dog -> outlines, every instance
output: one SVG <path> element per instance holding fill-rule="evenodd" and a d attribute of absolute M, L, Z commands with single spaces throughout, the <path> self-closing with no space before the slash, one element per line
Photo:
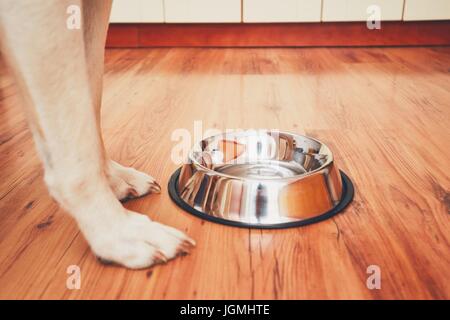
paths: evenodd
<path fill-rule="evenodd" d="M 44 179 L 51 195 L 75 220 L 94 253 L 102 261 L 112 262 L 132 269 L 145 268 L 189 252 L 196 243 L 181 231 L 150 220 L 147 216 L 126 209 L 120 204 L 122 199 L 160 192 L 161 188 L 151 176 L 113 161 L 106 154 L 100 130 L 100 114 L 105 43 L 112 0 L 0 0 L 0 44 L 3 55 L 15 78 L 24 102 L 26 114 L 36 147 L 44 168 Z M 66 27 L 67 8 L 74 5 L 79 7 L 82 19 L 81 28 L 72 30 Z"/>

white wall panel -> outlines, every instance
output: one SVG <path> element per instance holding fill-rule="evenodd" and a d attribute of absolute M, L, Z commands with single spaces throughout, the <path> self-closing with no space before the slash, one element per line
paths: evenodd
<path fill-rule="evenodd" d="M 165 14 L 165 21 L 177 23 L 192 22 L 241 22 L 241 0 L 164 0 Z"/>
<path fill-rule="evenodd" d="M 381 20 L 402 20 L 403 4 L 403 0 L 323 0 L 322 21 L 366 21 L 370 15 L 367 12 L 367 8 L 372 5 L 378 5 L 381 10 Z"/>
<path fill-rule="evenodd" d="M 304 22 L 331 21 L 365 21 L 369 16 L 366 10 L 371 5 L 375 4 L 381 6 L 381 20 L 402 20 L 404 1 L 404 20 L 435 20 L 450 19 L 450 0 L 243 0 L 243 22 Z M 241 22 L 241 0 L 114 0 L 111 15 L 111 22 L 209 22 Z"/>
<path fill-rule="evenodd" d="M 163 0 L 114 0 L 110 18 L 110 22 L 120 23 L 135 22 L 164 22 Z M 102 0 L 89 0 L 92 1 L 104 1 Z"/>
<path fill-rule="evenodd" d="M 450 19 L 450 0 L 405 0 L 404 20 L 445 20 Z"/>
<path fill-rule="evenodd" d="M 243 17 L 244 22 L 319 22 L 321 18 L 321 0 L 243 0 Z"/>

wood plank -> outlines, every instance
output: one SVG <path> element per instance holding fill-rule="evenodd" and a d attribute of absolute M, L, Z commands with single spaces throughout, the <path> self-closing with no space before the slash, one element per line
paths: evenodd
<path fill-rule="evenodd" d="M 108 151 L 114 159 L 150 173 L 162 184 L 164 192 L 125 203 L 126 208 L 147 214 L 153 219 L 184 230 L 199 243 L 191 255 L 147 270 L 134 271 L 100 264 L 91 252 L 73 220 L 50 198 L 42 180 L 42 170 L 27 128 L 16 88 L 4 65 L 0 63 L 0 236 L 0 298 L 105 299 L 306 299 L 323 298 L 346 299 L 450 299 L 450 287 L 447 274 L 450 263 L 450 219 L 448 162 L 450 158 L 450 79 L 449 75 L 450 47 L 405 48 L 205 49 L 112 49 L 107 51 L 104 88 L 103 133 Z M 193 133 L 194 120 L 203 120 L 203 128 L 276 128 L 310 135 L 324 141 L 334 152 L 337 165 L 351 176 L 356 188 L 355 200 L 345 211 L 332 219 L 302 228 L 282 230 L 252 230 L 229 227 L 203 221 L 184 212 L 172 203 L 165 187 L 177 165 L 168 160 L 174 143 L 170 135 L 177 128 L 185 128 Z M 368 265 L 379 265 L 382 273 L 382 290 L 369 290 L 366 286 Z M 68 265 L 80 265 L 82 276 L 81 290 L 66 289 Z"/>

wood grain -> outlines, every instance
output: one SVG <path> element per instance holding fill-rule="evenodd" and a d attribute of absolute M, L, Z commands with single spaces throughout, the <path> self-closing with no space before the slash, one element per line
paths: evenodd
<path fill-rule="evenodd" d="M 171 24 L 160 23 L 152 24 L 139 23 L 125 24 L 111 24 L 108 32 L 107 47 L 232 47 L 300 47 L 323 46 L 406 46 L 429 45 L 450 45 L 450 21 L 429 21 L 411 22 L 387 21 L 381 23 L 381 30 L 372 30 L 368 29 L 365 22 L 338 22 L 316 23 L 195 23 L 183 24 L 179 23 Z"/>
<path fill-rule="evenodd" d="M 310 135 L 324 141 L 334 151 L 337 164 L 353 179 L 356 189 L 355 200 L 344 213 L 315 225 L 285 230 L 251 230 L 230 227 L 203 221 L 182 211 L 171 202 L 166 189 L 162 193 L 127 202 L 125 207 L 147 214 L 153 219 L 184 230 L 196 240 L 198 245 L 191 255 L 148 270 L 134 271 L 100 264 L 92 254 L 73 220 L 51 200 L 42 180 L 42 171 L 25 121 L 16 87 L 1 63 L 0 72 L 0 298 L 111 299 L 251 299 L 310 299 L 321 298 L 350 299 L 450 299 L 450 285 L 448 272 L 450 265 L 450 178 L 448 173 L 450 156 L 450 48 L 435 48 L 199 49 L 113 49 L 106 52 L 103 129 L 107 149 L 114 159 L 150 173 L 165 187 L 177 165 L 169 161 L 172 147 L 171 134 L 176 128 L 186 128 L 192 133 L 195 120 L 203 120 L 203 128 L 276 128 Z M 379 265 L 382 273 L 382 290 L 369 290 L 366 286 L 368 265 Z M 68 290 L 66 286 L 68 265 L 80 265 L 82 276 L 81 290 Z"/>

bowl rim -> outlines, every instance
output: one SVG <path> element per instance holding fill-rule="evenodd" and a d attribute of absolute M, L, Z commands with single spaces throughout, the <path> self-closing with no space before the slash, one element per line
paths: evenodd
<path fill-rule="evenodd" d="M 333 216 L 342 212 L 353 200 L 355 192 L 355 188 L 350 178 L 342 171 L 337 170 L 342 182 L 342 193 L 340 201 L 330 210 L 321 214 L 304 219 L 279 223 L 259 224 L 244 222 L 236 220 L 232 220 L 219 216 L 215 216 L 199 210 L 188 203 L 180 196 L 178 186 L 179 178 L 182 168 L 178 168 L 171 176 L 168 183 L 168 192 L 171 199 L 177 206 L 186 212 L 195 216 L 201 219 L 224 225 L 243 228 L 264 229 L 283 229 L 304 226 L 320 222 L 333 217 Z"/>
<path fill-rule="evenodd" d="M 317 173 L 321 171 L 326 168 L 330 167 L 334 162 L 334 156 L 330 148 L 326 144 L 319 140 L 305 135 L 284 131 L 272 129 L 247 129 L 247 130 L 235 132 L 229 132 L 231 133 L 224 132 L 220 134 L 217 134 L 206 137 L 201 140 L 196 142 L 189 152 L 188 157 L 189 162 L 202 169 L 202 171 L 218 176 L 225 177 L 236 180 L 257 181 L 266 181 L 281 182 L 293 180 L 299 180 L 308 177 Z M 234 134 L 241 135 L 249 131 L 260 132 L 272 132 L 305 138 L 316 142 L 320 144 L 321 148 L 325 148 L 326 151 L 328 151 L 327 159 L 324 164 L 317 168 L 311 171 L 302 174 L 286 177 L 277 178 L 269 177 L 262 177 L 258 178 L 252 177 L 241 177 L 223 173 L 206 167 L 196 160 L 193 156 L 195 146 L 199 146 L 203 141 L 217 137 L 229 134 Z"/>

